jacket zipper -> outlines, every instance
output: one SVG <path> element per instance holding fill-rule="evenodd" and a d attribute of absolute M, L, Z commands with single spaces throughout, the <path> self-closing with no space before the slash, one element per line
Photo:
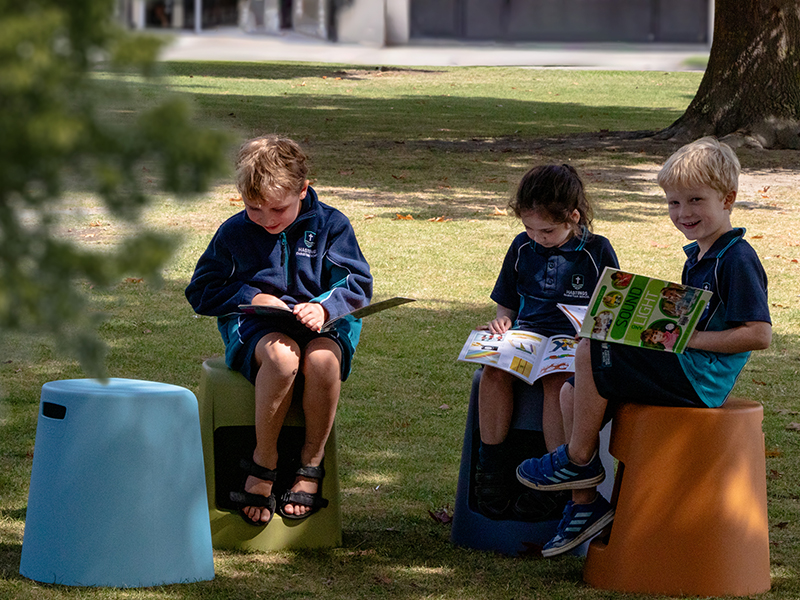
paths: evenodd
<path fill-rule="evenodd" d="M 287 238 L 285 232 L 280 232 L 281 254 L 281 262 L 283 267 L 284 277 L 284 287 L 288 292 L 289 286 L 289 262 L 288 257 L 289 255 Z"/>

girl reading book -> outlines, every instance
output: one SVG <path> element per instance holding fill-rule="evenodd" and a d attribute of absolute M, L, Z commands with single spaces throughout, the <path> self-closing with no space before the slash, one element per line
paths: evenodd
<path fill-rule="evenodd" d="M 570 165 L 544 165 L 533 168 L 524 175 L 509 206 L 525 228 L 513 241 L 507 253 L 491 297 L 497 305 L 496 316 L 485 328 L 498 335 L 512 329 L 532 331 L 548 337 L 557 334 L 575 335 L 573 326 L 557 304 L 586 305 L 605 266 L 619 267 L 615 253 L 607 238 L 591 233 L 592 209 L 578 173 Z M 539 497 L 533 498 L 516 480 L 513 453 L 507 442 L 514 407 L 513 374 L 487 365 L 482 374 L 479 391 L 480 444 L 475 484 L 475 494 L 478 507 L 484 515 L 496 519 L 511 517 L 522 520 L 535 520 L 538 513 L 551 504 Z M 556 372 L 541 378 L 543 389 L 543 429 L 545 444 L 549 451 L 564 443 L 565 436 L 559 404 L 559 392 L 569 373 Z"/>

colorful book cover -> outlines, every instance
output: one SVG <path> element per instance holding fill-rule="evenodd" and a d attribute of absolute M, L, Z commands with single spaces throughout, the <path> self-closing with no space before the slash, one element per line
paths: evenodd
<path fill-rule="evenodd" d="M 326 332 L 331 330 L 340 322 L 345 319 L 353 321 L 384 310 L 415 301 L 414 299 L 402 297 L 395 297 L 371 304 L 326 322 L 321 328 L 321 332 Z M 242 314 L 246 314 L 283 319 L 296 320 L 291 310 L 287 308 L 273 306 L 255 305 L 240 305 L 238 307 Z"/>
<path fill-rule="evenodd" d="M 676 283 L 634 274 L 606 267 L 590 301 L 579 335 L 584 337 L 635 346 L 679 353 L 683 351 L 711 297 L 712 292 Z"/>

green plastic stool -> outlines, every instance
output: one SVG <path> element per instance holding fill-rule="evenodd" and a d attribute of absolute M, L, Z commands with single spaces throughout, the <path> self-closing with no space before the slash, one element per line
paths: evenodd
<path fill-rule="evenodd" d="M 267 527 L 258 527 L 246 523 L 229 500 L 229 491 L 241 491 L 245 477 L 238 464 L 241 458 L 251 458 L 255 444 L 254 415 L 254 387 L 243 375 L 228 368 L 221 357 L 204 361 L 198 398 L 212 540 L 213 548 L 267 551 L 286 549 L 335 547 L 341 545 L 342 535 L 335 423 L 325 448 L 324 466 L 326 473 L 322 487 L 323 497 L 329 500 L 329 506 L 302 520 L 284 520 L 277 513 Z M 289 460 L 297 457 L 304 438 L 304 420 L 300 400 L 302 386 L 298 386 L 278 442 L 280 458 L 278 466 L 279 476 L 276 486 L 290 486 L 294 480 L 294 467 L 290 466 Z"/>

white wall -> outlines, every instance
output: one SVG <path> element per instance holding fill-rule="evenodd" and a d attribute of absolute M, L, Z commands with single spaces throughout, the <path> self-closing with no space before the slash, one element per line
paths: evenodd
<path fill-rule="evenodd" d="M 355 0 L 348 6 L 337 8 L 336 19 L 337 41 L 341 43 L 359 43 L 376 46 L 408 44 L 410 25 L 410 0 Z"/>
<path fill-rule="evenodd" d="M 354 0 L 349 6 L 339 7 L 336 12 L 336 33 L 337 41 L 341 43 L 361 43 L 369 45 L 383 46 L 385 42 L 385 0 Z"/>
<path fill-rule="evenodd" d="M 410 36 L 410 0 L 385 0 L 386 12 L 386 32 L 385 41 L 386 45 L 404 45 L 408 44 Z"/>

